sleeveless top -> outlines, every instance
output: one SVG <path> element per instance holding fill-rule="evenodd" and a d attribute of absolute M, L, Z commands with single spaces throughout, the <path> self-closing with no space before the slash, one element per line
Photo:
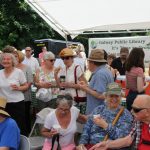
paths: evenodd
<path fill-rule="evenodd" d="M 52 71 L 47 74 L 46 75 L 40 66 L 39 71 L 39 81 L 46 82 L 51 82 L 53 86 L 53 83 L 55 86 L 56 82 L 54 76 L 54 71 Z M 59 93 L 59 88 L 49 88 L 50 92 L 51 90 L 52 95 L 52 99 L 55 98 L 57 98 L 57 96 Z"/>

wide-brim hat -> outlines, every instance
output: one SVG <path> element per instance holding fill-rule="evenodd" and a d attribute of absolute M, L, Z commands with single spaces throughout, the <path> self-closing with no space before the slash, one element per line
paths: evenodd
<path fill-rule="evenodd" d="M 89 61 L 100 62 L 107 62 L 104 58 L 104 51 L 101 49 L 94 49 L 93 51 L 92 49 L 90 55 L 88 59 Z"/>
<path fill-rule="evenodd" d="M 114 82 L 109 84 L 108 85 L 106 89 L 106 94 L 109 95 L 113 94 L 116 95 L 121 96 L 121 88 L 119 84 Z"/>
<path fill-rule="evenodd" d="M 75 57 L 76 55 L 76 53 L 70 48 L 65 48 L 61 50 L 59 54 L 60 57 L 70 57 L 68 56 L 72 57 Z"/>
<path fill-rule="evenodd" d="M 0 114 L 7 115 L 5 116 L 10 116 L 5 110 L 6 104 L 7 102 L 5 98 L 1 97 L 0 98 Z"/>

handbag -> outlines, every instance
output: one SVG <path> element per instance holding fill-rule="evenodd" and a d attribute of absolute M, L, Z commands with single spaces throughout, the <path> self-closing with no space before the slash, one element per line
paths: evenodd
<path fill-rule="evenodd" d="M 51 150 L 54 150 L 55 141 L 57 141 L 57 149 L 55 150 L 61 150 L 61 147 L 59 141 L 59 134 L 55 134 L 57 135 L 53 135 L 52 140 L 52 145 Z"/>
<path fill-rule="evenodd" d="M 36 98 L 44 102 L 47 102 L 51 100 L 52 98 L 51 90 L 49 89 L 44 88 L 40 88 L 37 92 L 36 94 Z"/>
<path fill-rule="evenodd" d="M 86 95 L 87 94 L 83 91 L 76 89 L 75 88 L 76 92 L 76 96 L 74 97 L 74 101 L 78 103 L 81 102 L 86 102 L 87 99 L 85 95 Z M 77 67 L 79 67 L 79 65 L 77 65 L 76 67 L 75 65 L 74 74 L 75 84 L 77 84 Z M 82 95 L 84 95 L 83 97 L 78 95 L 81 95 L 78 93 L 82 93 Z"/>

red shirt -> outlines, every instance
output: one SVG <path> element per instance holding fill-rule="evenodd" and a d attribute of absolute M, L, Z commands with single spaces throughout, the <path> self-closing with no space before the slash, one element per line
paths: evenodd
<path fill-rule="evenodd" d="M 142 128 L 142 132 L 140 142 L 138 146 L 138 150 L 150 150 L 150 145 L 144 144 L 142 142 L 143 140 L 148 141 L 149 141 L 150 144 L 150 138 L 149 125 L 144 123 L 143 122 Z"/>

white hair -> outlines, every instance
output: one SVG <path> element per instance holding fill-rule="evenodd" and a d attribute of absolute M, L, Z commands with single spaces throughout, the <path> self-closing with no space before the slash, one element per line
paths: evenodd
<path fill-rule="evenodd" d="M 2 63 L 4 56 L 10 56 L 11 57 L 13 66 L 16 66 L 17 65 L 17 61 L 14 55 L 10 53 L 2 53 L 0 56 L 0 63 Z"/>
<path fill-rule="evenodd" d="M 44 60 L 51 59 L 55 59 L 55 55 L 51 52 L 50 51 L 45 53 L 44 52 L 43 59 Z"/>

